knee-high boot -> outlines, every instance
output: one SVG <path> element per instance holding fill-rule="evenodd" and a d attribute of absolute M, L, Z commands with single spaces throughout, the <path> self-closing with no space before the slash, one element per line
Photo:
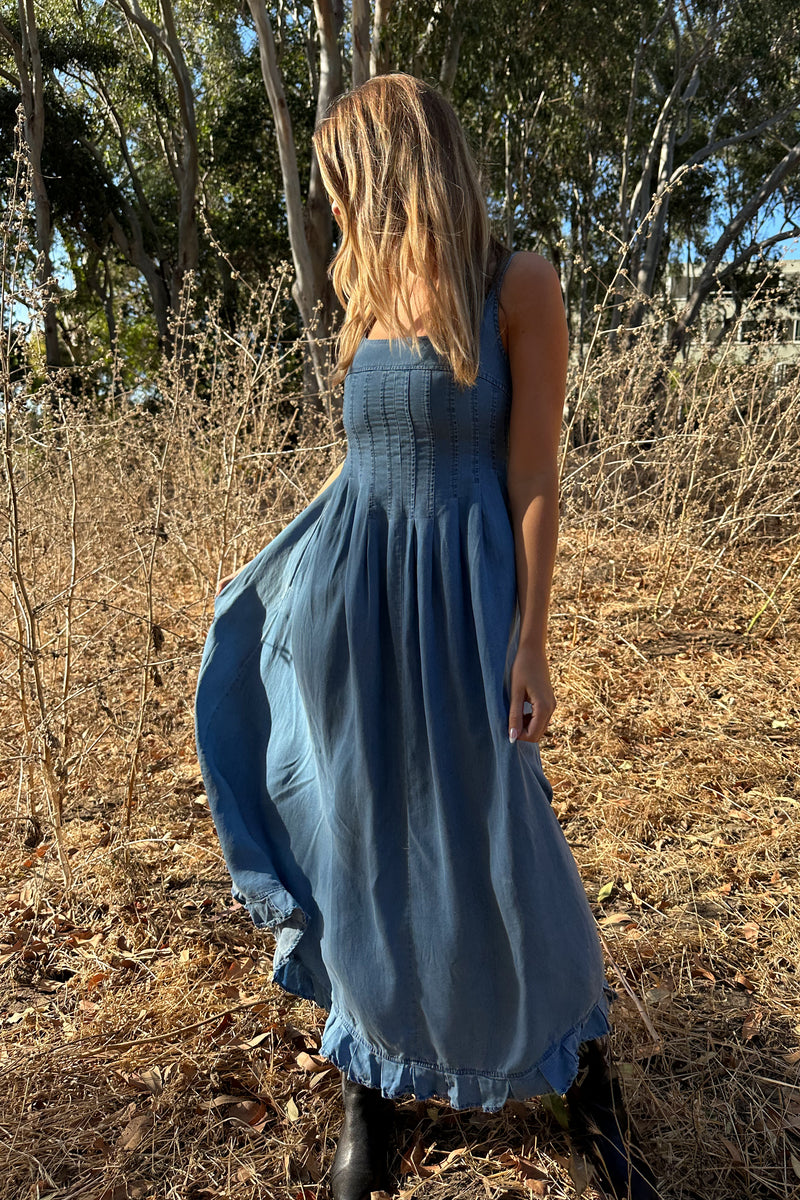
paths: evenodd
<path fill-rule="evenodd" d="M 652 1171 L 639 1146 L 626 1109 L 618 1081 L 613 1077 L 610 1066 L 610 1048 L 607 1036 L 582 1043 L 579 1049 L 579 1073 L 575 1082 L 566 1093 L 569 1118 L 569 1136 L 573 1147 L 588 1158 L 595 1168 L 602 1186 L 617 1200 L 660 1200 Z"/>
<path fill-rule="evenodd" d="M 344 1119 L 331 1169 L 331 1188 L 334 1200 L 369 1200 L 369 1192 L 387 1189 L 388 1149 L 393 1126 L 394 1101 L 382 1095 L 380 1091 L 353 1081 L 342 1072 L 342 1094 L 344 1106 Z"/>

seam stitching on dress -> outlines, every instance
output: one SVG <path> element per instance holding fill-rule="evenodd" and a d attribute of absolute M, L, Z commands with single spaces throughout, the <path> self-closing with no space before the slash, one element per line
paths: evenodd
<path fill-rule="evenodd" d="M 402 398 L 403 414 L 408 431 L 408 443 L 411 452 L 410 477 L 408 484 L 408 506 L 410 511 L 415 514 L 417 505 L 417 446 L 411 410 L 411 377 L 406 375 L 404 381 L 405 386 L 402 390 Z"/>
<path fill-rule="evenodd" d="M 480 463 L 480 424 L 479 409 L 477 399 L 478 389 L 473 387 L 471 403 L 472 445 L 471 460 L 473 485 L 479 487 L 481 482 Z"/>
<path fill-rule="evenodd" d="M 454 384 L 451 382 L 447 390 L 447 411 L 449 426 L 451 455 L 450 468 L 450 478 L 449 497 L 455 499 L 458 495 L 458 431 L 454 403 Z"/>
<path fill-rule="evenodd" d="M 433 449 L 433 425 L 431 409 L 431 373 L 429 372 L 424 380 L 423 389 L 423 412 L 426 428 L 427 468 L 427 481 L 425 518 L 432 518 L 435 510 L 435 459 Z"/>
<path fill-rule="evenodd" d="M 387 369 L 382 376 L 381 383 L 379 408 L 383 446 L 382 460 L 385 465 L 385 476 L 384 485 L 389 501 L 388 507 L 391 508 L 394 495 L 394 475 L 392 458 L 391 429 L 386 410 L 387 402 L 387 379 L 394 378 L 391 369 Z"/>
<path fill-rule="evenodd" d="M 374 512 L 375 491 L 375 484 L 376 460 L 374 434 L 368 413 L 367 394 L 367 388 L 363 386 L 361 400 L 363 423 L 367 431 L 370 457 L 367 506 L 367 516 Z"/>

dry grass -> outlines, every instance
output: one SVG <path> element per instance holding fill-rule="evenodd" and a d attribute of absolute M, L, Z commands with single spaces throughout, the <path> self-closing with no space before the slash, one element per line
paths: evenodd
<path fill-rule="evenodd" d="M 310 500 L 344 449 L 338 429 L 300 406 L 296 349 L 285 344 L 276 313 L 280 279 L 255 302 L 239 337 L 186 310 L 194 340 L 180 371 L 166 363 L 155 381 L 161 407 L 148 414 L 113 384 L 104 409 L 83 412 L 55 382 L 36 402 L 4 372 L 8 524 L 3 548 L 0 690 L 0 868 L 4 882 L 0 931 L 0 1200 L 265 1197 L 322 1200 L 340 1117 L 337 1073 L 315 1058 L 325 1014 L 270 984 L 272 942 L 233 903 L 194 756 L 191 702 L 216 579 L 248 558 Z M 800 990 L 798 986 L 798 645 L 797 500 L 799 447 L 796 388 L 773 388 L 768 360 L 682 370 L 656 415 L 641 399 L 649 393 L 647 348 L 616 364 L 604 354 L 574 385 L 571 410 L 583 443 L 566 459 L 564 528 L 553 604 L 551 645 L 559 704 L 543 753 L 559 814 L 601 926 L 616 1001 L 615 1049 L 629 1103 L 667 1198 L 789 1197 L 800 1188 Z M 451 1111 L 445 1103 L 399 1105 L 398 1191 L 421 1200 L 574 1195 L 557 1105 L 509 1103 L 500 1114 Z"/>
<path fill-rule="evenodd" d="M 797 985 L 797 750 L 800 713 L 796 622 L 763 639 L 742 632 L 760 591 L 721 581 L 712 615 L 704 608 L 699 584 L 678 615 L 656 622 L 651 615 L 661 582 L 657 550 L 647 538 L 588 537 L 576 530 L 565 533 L 554 605 L 552 642 L 560 704 L 544 754 L 568 840 L 575 851 L 606 942 L 610 980 L 617 988 L 615 1044 L 628 1098 L 668 1197 L 791 1196 L 800 1152 L 800 996 Z M 340 1115 L 336 1071 L 308 1071 L 300 1053 L 317 1049 L 325 1014 L 270 984 L 270 942 L 229 899 L 228 883 L 194 761 L 190 701 L 204 608 L 202 597 L 173 608 L 159 665 L 164 679 L 145 734 L 145 765 L 128 833 L 121 833 L 123 796 L 112 788 L 113 755 L 86 773 L 64 825 L 75 885 L 67 903 L 52 845 L 25 846 L 26 825 L 6 792 L 2 969 L 2 1197 L 322 1197 Z M 404 1194 L 428 1197 L 526 1195 L 572 1196 L 562 1131 L 541 1103 L 507 1105 L 501 1114 L 453 1113 L 445 1104 L 407 1102 L 399 1109 Z M 749 570 L 766 589 L 783 564 L 761 558 Z M 125 712 L 124 681 L 107 685 L 106 707 Z M 448 1165 L 426 1179 L 412 1167 Z"/>

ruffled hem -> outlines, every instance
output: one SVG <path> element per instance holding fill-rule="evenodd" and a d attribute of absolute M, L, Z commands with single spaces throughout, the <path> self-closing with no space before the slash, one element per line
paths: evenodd
<path fill-rule="evenodd" d="M 319 1004 L 320 989 L 300 961 L 296 950 L 309 922 L 308 915 L 291 895 L 284 889 L 280 887 L 259 898 L 249 898 L 238 892 L 234 886 L 232 893 L 235 899 L 246 907 L 255 926 L 269 929 L 275 938 L 275 948 L 273 956 L 273 981 L 288 992 Z M 319 1006 L 327 1008 L 330 1003 Z"/>
<path fill-rule="evenodd" d="M 578 1048 L 581 1042 L 609 1033 L 608 1000 L 615 993 L 605 984 L 604 994 L 584 1019 L 577 1024 L 534 1066 L 524 1072 L 512 1075 L 493 1074 L 467 1070 L 450 1071 L 439 1065 L 391 1058 L 369 1044 L 353 1030 L 340 1013 L 332 1011 L 325 1026 L 320 1051 L 351 1079 L 378 1090 L 386 1097 L 396 1099 L 411 1097 L 421 1100 L 435 1098 L 447 1100 L 453 1109 L 481 1108 L 490 1112 L 498 1112 L 510 1098 L 522 1101 L 542 1094 L 566 1092 L 578 1074 Z"/>

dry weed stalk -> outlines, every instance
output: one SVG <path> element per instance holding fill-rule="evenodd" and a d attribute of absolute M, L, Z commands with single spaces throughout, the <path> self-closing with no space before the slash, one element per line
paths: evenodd
<path fill-rule="evenodd" d="M 2 223 L 2 261 L 0 281 L 0 379 L 3 397 L 3 460 L 6 485 L 7 553 L 16 636 L 6 633 L 3 640 L 15 646 L 20 718 L 23 731 L 21 763 L 34 757 L 38 745 L 42 780 L 65 887 L 71 885 L 71 871 L 63 834 L 63 813 L 66 785 L 64 760 L 65 746 L 55 731 L 55 716 L 43 675 L 39 604 L 35 600 L 34 583 L 27 576 L 22 542 L 28 533 L 22 513 L 22 493 L 17 476 L 17 428 L 27 398 L 25 389 L 14 378 L 11 366 L 14 354 L 22 348 L 17 325 L 16 307 L 23 304 L 32 312 L 42 311 L 45 299 L 35 284 L 25 287 L 20 264 L 25 250 L 25 216 L 32 183 L 30 166 L 19 121 L 16 128 L 17 149 L 15 170 Z M 32 829 L 39 829 L 39 820 L 35 782 L 29 774 L 28 812 Z M 31 683 L 36 714 L 34 718 L 27 694 Z"/>

